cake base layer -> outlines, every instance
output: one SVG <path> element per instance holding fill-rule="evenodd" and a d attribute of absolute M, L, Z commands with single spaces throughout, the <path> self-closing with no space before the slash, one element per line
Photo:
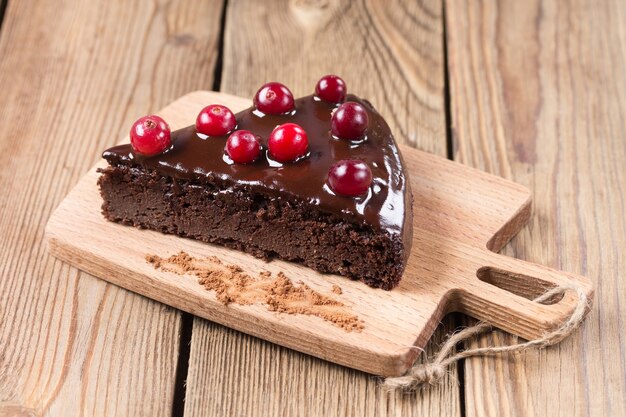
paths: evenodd
<path fill-rule="evenodd" d="M 252 192 L 245 185 L 235 184 L 226 188 L 210 181 L 197 182 L 162 176 L 156 172 L 124 165 L 106 167 L 100 170 L 99 186 L 104 202 L 102 208 L 104 216 L 111 221 L 191 238 L 240 250 L 265 259 L 277 258 L 300 263 L 323 273 L 333 273 L 360 280 L 373 287 L 388 290 L 396 286 L 400 280 L 405 265 L 404 246 L 399 236 L 374 230 L 368 226 L 351 223 L 335 215 L 320 211 L 305 202 Z"/>

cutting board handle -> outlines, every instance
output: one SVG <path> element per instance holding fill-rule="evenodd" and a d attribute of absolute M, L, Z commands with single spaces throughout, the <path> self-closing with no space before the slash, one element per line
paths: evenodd
<path fill-rule="evenodd" d="M 490 252 L 483 260 L 485 264 L 476 270 L 475 279 L 465 280 L 456 303 L 456 309 L 480 320 L 488 322 L 506 331 L 527 339 L 535 339 L 558 327 L 570 317 L 580 298 L 572 291 L 568 291 L 543 303 L 532 301 L 537 297 L 552 288 L 574 282 L 581 285 L 587 297 L 587 303 L 589 307 L 594 294 L 591 282 L 586 278 Z"/>

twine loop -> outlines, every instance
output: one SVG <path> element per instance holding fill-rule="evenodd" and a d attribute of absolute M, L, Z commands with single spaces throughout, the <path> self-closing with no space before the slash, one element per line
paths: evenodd
<path fill-rule="evenodd" d="M 480 322 L 473 326 L 465 328 L 449 335 L 437 354 L 429 362 L 416 364 L 403 376 L 386 378 L 383 383 L 383 387 L 390 391 L 399 389 L 406 390 L 414 389 L 424 384 L 429 384 L 433 385 L 441 381 L 446 374 L 448 367 L 461 359 L 470 357 L 485 356 L 507 353 L 520 352 L 529 348 L 540 349 L 558 343 L 571 334 L 583 321 L 589 304 L 584 287 L 578 283 L 573 282 L 550 289 L 532 301 L 542 303 L 557 295 L 561 295 L 569 291 L 575 292 L 577 297 L 577 303 L 570 316 L 556 329 L 546 333 L 540 338 L 510 345 L 467 349 L 453 354 L 455 348 L 459 343 L 469 341 L 493 329 L 492 324 Z"/>

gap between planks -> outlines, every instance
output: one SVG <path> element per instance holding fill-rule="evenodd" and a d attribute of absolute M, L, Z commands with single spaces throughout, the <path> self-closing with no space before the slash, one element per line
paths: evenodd
<path fill-rule="evenodd" d="M 442 37 L 443 71 L 444 95 L 444 117 L 446 144 L 446 158 L 454 162 L 454 144 L 452 128 L 452 118 L 449 65 L 448 42 L 447 35 L 448 31 L 446 17 L 446 5 L 447 1 L 441 1 Z M 465 390 L 465 359 L 461 358 L 457 363 L 459 399 L 459 407 L 460 417 L 466 417 Z M 455 329 L 463 325 L 463 318 L 461 313 L 451 313 L 451 320 Z M 459 345 L 455 349 L 459 350 Z"/>
<path fill-rule="evenodd" d="M 185 413 L 185 401 L 187 393 L 187 381 L 189 370 L 191 345 L 192 341 L 194 316 L 190 313 L 182 312 L 181 321 L 181 332 L 179 342 L 179 356 L 177 362 L 176 374 L 174 392 L 172 404 L 172 416 L 183 416 Z M 224 0 L 222 4 L 222 8 L 220 16 L 220 29 L 217 41 L 217 56 L 214 68 L 214 72 L 212 88 L 213 91 L 220 91 L 223 67 L 224 45 L 224 40 L 226 25 L 226 18 L 229 0 Z"/>
<path fill-rule="evenodd" d="M 5 14 L 8 4 L 8 0 L 0 0 L 0 30 L 1 30 L 3 25 Z"/>

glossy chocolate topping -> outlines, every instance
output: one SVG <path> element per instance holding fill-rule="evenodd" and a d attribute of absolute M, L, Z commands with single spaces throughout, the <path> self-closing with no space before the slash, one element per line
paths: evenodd
<path fill-rule="evenodd" d="M 237 129 L 247 129 L 260 136 L 264 148 L 261 157 L 255 162 L 247 165 L 233 164 L 224 153 L 227 136 L 207 137 L 196 133 L 195 125 L 172 132 L 172 148 L 161 155 L 146 157 L 134 153 L 129 143 L 105 150 L 103 157 L 112 164 L 140 165 L 147 169 L 154 169 L 163 175 L 177 178 L 222 180 L 221 188 L 243 184 L 263 194 L 298 198 L 316 206 L 321 210 L 343 216 L 347 221 L 367 224 L 377 230 L 384 230 L 393 234 L 403 234 L 405 220 L 410 219 L 411 199 L 401 157 L 389 128 L 384 120 L 367 101 L 348 94 L 347 100 L 361 103 L 368 110 L 369 122 L 365 140 L 355 142 L 332 138 L 330 134 L 330 121 L 332 112 L 337 106 L 317 99 L 313 96 L 306 96 L 295 101 L 295 111 L 288 115 L 265 115 L 251 108 L 237 114 Z M 329 168 L 340 159 L 361 159 L 372 169 L 373 181 L 367 194 L 356 198 L 336 195 L 327 187 L 327 176 Z M 276 126 L 288 122 L 298 123 L 307 132 L 309 143 L 309 156 L 297 162 L 280 164 L 268 158 L 266 146 L 270 133 Z"/>

